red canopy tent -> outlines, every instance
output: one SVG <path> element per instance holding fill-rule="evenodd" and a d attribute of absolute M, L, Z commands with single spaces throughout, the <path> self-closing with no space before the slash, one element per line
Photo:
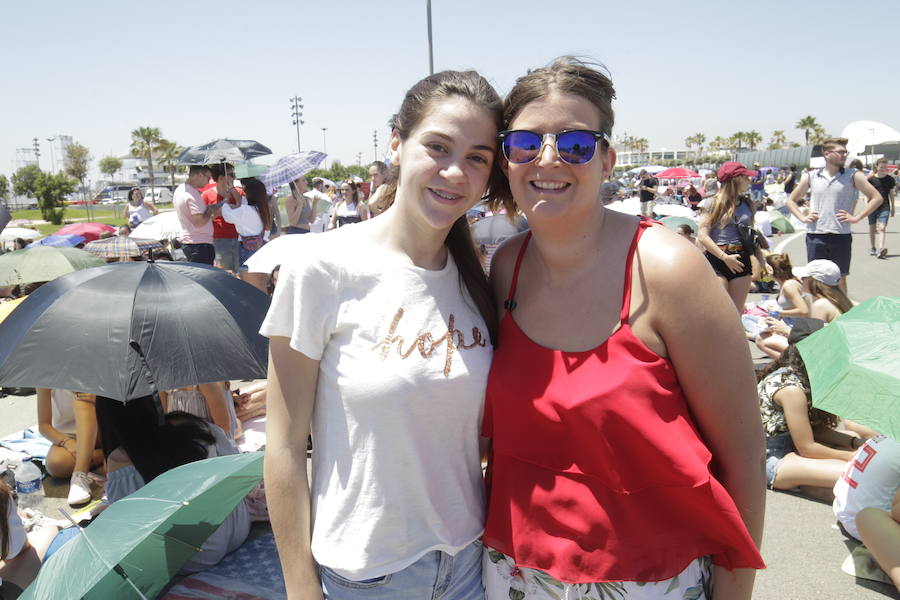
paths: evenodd
<path fill-rule="evenodd" d="M 697 178 L 701 177 L 700 174 L 689 169 L 677 167 L 678 168 L 670 168 L 653 175 L 659 179 L 678 179 Z"/>

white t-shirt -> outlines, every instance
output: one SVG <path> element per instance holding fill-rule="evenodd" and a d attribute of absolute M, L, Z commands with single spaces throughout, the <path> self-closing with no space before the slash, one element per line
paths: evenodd
<path fill-rule="evenodd" d="M 247 199 L 243 197 L 241 205 L 237 207 L 233 207 L 227 202 L 223 203 L 221 211 L 222 217 L 225 221 L 234 225 L 238 234 L 242 237 L 257 236 L 263 232 L 263 224 L 258 210 L 254 207 L 249 205 Z"/>
<path fill-rule="evenodd" d="M 311 428 L 314 442 L 311 489 L 313 522 L 312 553 L 317 562 L 352 580 L 379 577 L 402 570 L 432 550 L 455 554 L 481 536 L 485 517 L 485 493 L 479 458 L 479 434 L 492 348 L 484 322 L 460 284 L 455 263 L 450 256 L 443 270 L 425 270 L 368 238 L 369 222 L 305 238 L 289 263 L 284 263 L 268 315 L 261 327 L 262 335 L 290 337 L 290 347 L 321 363 Z"/>
<path fill-rule="evenodd" d="M 51 423 L 54 429 L 62 433 L 69 434 L 75 434 L 76 430 L 74 404 L 76 397 L 74 392 L 66 390 L 61 390 L 53 389 L 51 392 L 51 400 L 52 412 Z"/>
<path fill-rule="evenodd" d="M 26 533 L 22 522 L 16 511 L 16 505 L 11 498 L 8 503 L 7 514 L 3 517 L 7 519 L 8 529 L 8 546 L 9 550 L 8 555 L 4 558 L 7 560 L 15 557 L 23 550 L 26 540 Z"/>
<path fill-rule="evenodd" d="M 900 487 L 900 443 L 888 437 L 881 435 L 871 439 L 859 448 L 835 485 L 833 508 L 836 517 L 850 534 L 859 539 L 859 533 L 855 522 L 857 513 L 864 508 L 871 507 L 890 511 L 894 497 Z"/>

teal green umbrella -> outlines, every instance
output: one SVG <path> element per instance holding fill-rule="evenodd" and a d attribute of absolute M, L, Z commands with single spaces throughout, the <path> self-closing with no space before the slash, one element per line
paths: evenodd
<path fill-rule="evenodd" d="M 245 496 L 262 478 L 263 452 L 216 457 L 187 464 L 164 473 L 129 496 L 112 504 L 75 538 L 55 553 L 41 569 L 36 580 L 25 590 L 20 599 L 69 598 L 105 599 L 155 598 L 189 558 L 193 556 Z"/>
<path fill-rule="evenodd" d="M 235 177 L 238 179 L 242 179 L 252 177 L 260 177 L 272 167 L 269 165 L 261 165 L 250 163 L 243 163 L 235 166 Z"/>
<path fill-rule="evenodd" d="M 900 441 L 900 368 L 900 297 L 876 297 L 865 301 L 839 317 L 826 327 L 812 334 L 796 345 L 805 363 L 810 382 L 813 405 L 823 410 L 862 424 Z"/>
<path fill-rule="evenodd" d="M 36 246 L 0 255 L 0 286 L 10 286 L 38 282 L 45 282 L 75 271 L 96 266 L 106 265 L 105 261 L 79 249 L 64 247 Z"/>
<path fill-rule="evenodd" d="M 794 233 L 795 229 L 788 219 L 778 210 L 772 210 L 768 212 L 772 228 L 784 234 L 789 233 Z"/>
<path fill-rule="evenodd" d="M 680 225 L 685 224 L 690 226 L 694 235 L 698 234 L 698 225 L 696 221 L 687 217 L 675 216 L 668 216 L 660 219 L 660 222 L 664 224 L 668 228 L 674 231 L 677 230 Z"/>

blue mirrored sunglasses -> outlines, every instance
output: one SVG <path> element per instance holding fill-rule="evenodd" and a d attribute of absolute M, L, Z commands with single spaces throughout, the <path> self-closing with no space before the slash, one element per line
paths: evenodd
<path fill-rule="evenodd" d="M 525 164 L 535 160 L 540 153 L 545 139 L 549 136 L 560 159 L 568 164 L 577 165 L 588 163 L 594 157 L 597 143 L 602 140 L 608 148 L 610 141 L 609 135 L 605 132 L 589 130 L 564 130 L 557 133 L 549 133 L 541 134 L 533 131 L 523 130 L 509 130 L 500 132 L 499 136 L 504 156 L 510 163 L 519 164 Z"/>

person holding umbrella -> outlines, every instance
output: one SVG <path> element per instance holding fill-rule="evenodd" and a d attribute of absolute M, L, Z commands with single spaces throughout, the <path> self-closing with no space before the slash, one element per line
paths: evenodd
<path fill-rule="evenodd" d="M 213 265 L 215 261 L 215 248 L 213 244 L 213 230 L 212 219 L 221 214 L 221 204 L 207 206 L 203 201 L 198 189 L 206 185 L 210 176 L 210 168 L 204 165 L 190 165 L 187 180 L 177 187 L 173 195 L 173 202 L 181 230 L 178 238 L 181 243 L 186 259 L 191 262 Z"/>
<path fill-rule="evenodd" d="M 492 295 L 469 234 L 466 213 L 501 179 L 495 160 L 502 102 L 490 83 L 475 72 L 444 71 L 424 78 L 408 91 L 397 115 L 389 147 L 393 171 L 384 193 L 392 208 L 376 219 L 320 235 L 301 237 L 302 248 L 283 264 L 270 310 L 260 332 L 270 338 L 265 476 L 269 509 L 289 598 L 363 599 L 364 598 L 474 600 L 483 598 L 480 539 L 484 523 L 485 494 L 478 432 L 486 379 L 496 335 L 496 315 Z M 307 436 L 312 430 L 312 482 L 306 481 Z"/>
<path fill-rule="evenodd" d="M 288 183 L 290 191 L 290 195 L 285 199 L 285 208 L 287 213 L 288 223 L 286 230 L 286 234 L 304 234 L 310 232 L 310 223 L 316 219 L 315 202 L 307 197 L 308 187 L 306 176 L 302 176 L 297 179 Z"/>

